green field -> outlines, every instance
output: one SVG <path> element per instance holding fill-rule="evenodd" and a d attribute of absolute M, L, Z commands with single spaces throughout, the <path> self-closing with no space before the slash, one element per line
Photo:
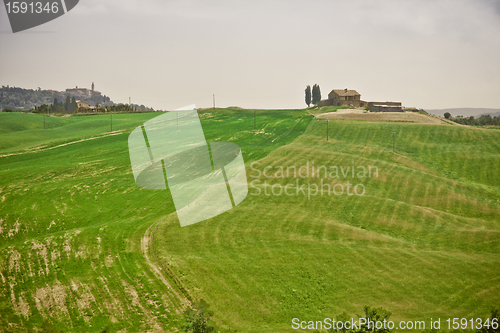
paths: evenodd
<path fill-rule="evenodd" d="M 174 331 L 181 326 L 182 311 L 194 300 L 207 300 L 221 329 L 235 329 L 239 332 L 292 332 L 292 319 L 319 320 L 346 312 L 355 318 L 365 305 L 383 307 L 392 312 L 392 320 L 426 320 L 453 317 L 487 317 L 491 308 L 500 304 L 500 131 L 456 126 L 338 120 L 329 122 L 329 141 L 326 141 L 326 121 L 315 119 L 305 110 L 257 111 L 255 131 L 253 111 L 237 109 L 207 109 L 199 112 L 207 141 L 235 142 L 242 148 L 250 187 L 248 197 L 234 209 L 206 221 L 181 229 L 169 191 L 147 190 L 135 186 L 127 146 L 128 133 L 159 113 L 113 114 L 113 132 L 110 132 L 110 115 L 47 118 L 44 131 L 42 115 L 0 113 L 0 332 L 57 328 L 65 332 L 117 332 Z M 308 196 L 308 189 L 347 189 L 347 182 L 364 189 L 363 195 L 325 193 Z M 309 176 L 275 174 L 281 168 L 309 166 Z M 359 170 L 372 168 L 373 174 L 361 176 Z M 391 150 L 395 130 L 396 152 Z M 337 177 L 329 172 L 337 167 Z M 288 183 L 289 194 L 283 193 Z"/>

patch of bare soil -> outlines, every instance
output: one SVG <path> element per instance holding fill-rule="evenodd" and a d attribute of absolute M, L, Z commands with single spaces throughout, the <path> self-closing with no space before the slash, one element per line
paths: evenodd
<path fill-rule="evenodd" d="M 412 123 L 435 124 L 439 125 L 450 124 L 454 124 L 438 117 L 431 116 L 413 112 L 372 112 L 356 109 L 340 109 L 336 112 L 326 113 L 317 115 L 316 117 L 322 119 L 334 119 L 357 120 L 380 121 L 408 122 Z"/>

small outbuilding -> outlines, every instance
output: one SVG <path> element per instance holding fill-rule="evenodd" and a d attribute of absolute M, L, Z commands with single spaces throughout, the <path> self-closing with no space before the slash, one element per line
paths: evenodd
<path fill-rule="evenodd" d="M 369 102 L 368 105 L 370 111 L 373 112 L 401 112 L 403 111 L 401 102 L 391 102 L 387 101 L 385 102 Z"/>

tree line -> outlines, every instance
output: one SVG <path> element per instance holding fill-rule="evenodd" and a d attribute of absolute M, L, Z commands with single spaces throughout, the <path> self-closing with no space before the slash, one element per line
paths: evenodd
<path fill-rule="evenodd" d="M 479 118 L 474 118 L 474 116 L 466 117 L 460 116 L 454 117 L 447 111 L 444 115 L 445 118 L 455 122 L 463 125 L 476 126 L 500 126 L 500 116 L 493 117 L 489 114 L 485 115 L 481 115 Z"/>
<path fill-rule="evenodd" d="M 72 113 L 78 111 L 78 105 L 76 101 L 75 97 L 70 98 L 70 95 L 66 96 L 64 103 L 62 100 L 60 103 L 56 97 L 51 105 L 43 104 L 39 106 L 34 107 L 33 113 Z"/>
<path fill-rule="evenodd" d="M 69 96 L 66 96 L 66 98 L 65 102 L 59 102 L 56 97 L 52 105 L 52 112 L 75 112 L 78 108 L 75 97 L 74 96 L 71 100 Z"/>

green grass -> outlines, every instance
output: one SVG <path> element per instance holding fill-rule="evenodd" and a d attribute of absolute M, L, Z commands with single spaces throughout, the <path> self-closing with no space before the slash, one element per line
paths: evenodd
<path fill-rule="evenodd" d="M 9 133 L 9 125 L 17 122 L 9 116 L 3 123 L 4 134 L 9 140 L 1 140 L 0 161 L 0 273 L 1 312 L 0 319 L 0 331 L 9 326 L 30 329 L 40 328 L 46 319 L 64 331 L 80 332 L 85 331 L 100 332 L 109 326 L 112 332 L 124 329 L 130 332 L 141 332 L 152 329 L 169 330 L 179 326 L 180 313 L 186 306 L 185 300 L 188 295 L 175 283 L 175 279 L 165 275 L 171 286 L 167 287 L 144 259 L 141 241 L 148 227 L 175 211 L 168 191 L 152 191 L 138 188 L 133 180 L 128 153 L 128 134 L 137 126 L 160 114 L 148 113 L 144 114 L 122 114 L 113 116 L 113 133 L 108 133 L 109 116 L 72 117 L 51 119 L 59 126 L 51 129 L 36 128 L 37 121 L 43 119 L 36 115 L 17 114 L 19 123 L 27 123 L 25 130 L 14 125 Z M 230 110 L 215 110 L 211 116 L 223 140 L 250 131 L 255 138 L 241 148 L 250 155 L 261 157 L 278 147 L 288 143 L 304 131 L 311 118 L 302 111 L 270 113 L 261 113 L 260 121 L 269 120 L 269 125 L 259 124 L 263 129 L 257 135 L 253 130 L 253 113 L 246 122 L 227 121 Z M 209 114 L 202 115 L 203 127 Z M 41 146 L 46 148 L 35 150 L 24 149 Z M 237 117 L 247 117 L 247 112 Z"/>
<path fill-rule="evenodd" d="M 212 305 L 220 322 L 242 331 L 257 332 L 291 331 L 291 319 L 318 320 L 339 314 L 344 310 L 354 317 L 364 305 L 381 306 L 393 312 L 393 320 L 428 320 L 434 318 L 487 316 L 490 308 L 500 302 L 500 224 L 500 176 L 496 171 L 500 165 L 499 133 L 462 127 L 339 121 L 330 121 L 330 141 L 325 141 L 326 123 L 316 119 L 304 134 L 291 144 L 277 149 L 253 166 L 257 171 L 247 168 L 249 178 L 262 192 L 252 189 L 247 199 L 230 212 L 188 228 L 178 228 L 175 213 L 159 225 L 156 241 L 160 254 L 197 298 L 204 298 Z M 262 185 L 266 180 L 270 194 L 272 184 L 296 184 L 296 177 L 266 179 L 262 173 L 265 166 L 303 166 L 308 162 L 317 166 L 378 166 L 379 177 L 361 178 L 352 176 L 323 179 L 330 184 L 362 183 L 367 190 L 364 196 L 313 195 L 310 200 L 302 194 L 291 196 L 266 195 Z M 299 184 L 321 185 L 321 177 L 299 178 Z M 396 131 L 396 153 L 392 152 L 392 130 Z"/>
<path fill-rule="evenodd" d="M 323 107 L 312 107 L 307 109 L 311 114 L 315 115 L 332 112 L 336 112 L 339 109 L 346 109 L 350 107 L 346 106 L 325 106 Z"/>
<path fill-rule="evenodd" d="M 44 115 L 40 114 L 16 113 L 2 113 L 0 127 L 0 152 L 5 153 L 49 146 L 74 141 L 78 139 L 95 135 L 100 135 L 111 130 L 111 118 L 113 122 L 113 131 L 118 131 L 128 129 L 135 124 L 139 124 L 152 118 L 158 115 L 157 113 L 145 113 L 123 114 L 103 115 L 74 116 L 70 117 L 45 116 L 45 131 L 44 128 Z"/>
<path fill-rule="evenodd" d="M 46 319 L 63 331 L 84 332 L 118 331 L 139 332 L 154 330 L 174 331 L 188 300 L 204 298 L 210 304 L 219 326 L 245 332 L 291 332 L 291 319 L 318 320 L 345 312 L 354 317 L 366 305 L 388 308 L 394 320 L 427 320 L 435 318 L 488 316 L 491 307 L 500 303 L 500 151 L 500 131 L 455 126 L 330 120 L 329 141 L 325 141 L 326 121 L 313 119 L 305 110 L 257 111 L 255 132 L 253 111 L 236 109 L 207 109 L 199 112 L 207 141 L 235 142 L 242 148 L 249 182 L 253 182 L 246 199 L 234 209 L 201 223 L 180 228 L 169 191 L 139 189 L 133 181 L 126 139 L 133 129 L 159 113 L 113 115 L 113 133 L 109 133 L 109 115 L 49 119 L 51 127 L 43 131 L 43 116 L 24 114 L 0 114 L 0 155 L 11 155 L 0 157 L 0 252 L 0 329 L 10 327 L 29 330 L 39 328 Z M 366 191 L 364 195 L 268 196 L 273 187 L 291 185 L 320 186 L 322 177 L 265 177 L 262 173 L 266 166 L 305 166 L 309 160 L 309 166 L 378 167 L 378 176 L 365 177 L 349 174 L 323 178 L 330 186 L 362 183 Z M 154 237 L 146 251 L 155 266 L 150 266 L 144 255 L 145 236 Z M 392 153 L 392 132 L 396 130 L 396 153 Z"/>

